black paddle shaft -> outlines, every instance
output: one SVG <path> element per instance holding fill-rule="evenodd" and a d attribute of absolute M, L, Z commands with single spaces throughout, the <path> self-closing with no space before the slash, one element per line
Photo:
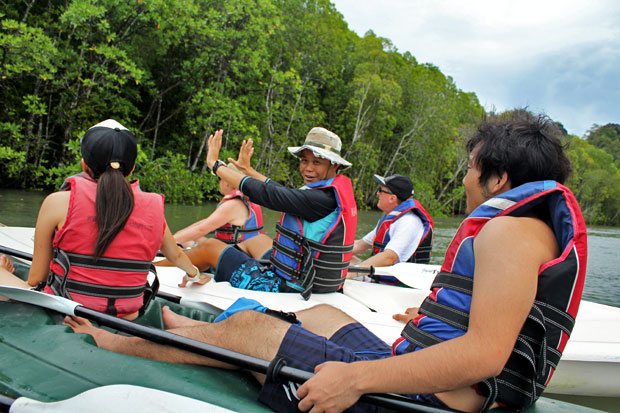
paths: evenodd
<path fill-rule="evenodd" d="M 312 377 L 312 373 L 286 366 L 277 360 L 270 362 L 264 360 L 195 340 L 166 331 L 143 325 L 119 318 L 81 306 L 77 306 L 74 311 L 75 315 L 83 317 L 101 324 L 150 341 L 184 350 L 256 372 L 266 374 L 270 374 L 280 379 L 292 381 L 298 383 L 303 383 Z M 432 413 L 444 412 L 448 410 L 425 405 L 403 396 L 394 394 L 367 394 L 362 396 L 361 400 L 376 405 L 399 411 L 427 412 Z"/>
<path fill-rule="evenodd" d="M 32 254 L 31 254 L 21 251 L 8 247 L 0 245 L 0 253 L 8 254 L 18 258 L 21 258 L 27 260 L 32 261 Z"/>
<path fill-rule="evenodd" d="M 281 360 L 275 359 L 271 362 L 181 336 L 172 333 L 119 318 L 78 305 L 74 310 L 76 316 L 80 316 L 115 329 L 147 340 L 181 349 L 221 361 L 256 372 L 271 375 L 280 379 L 288 380 L 298 383 L 303 383 L 314 375 L 311 373 L 284 365 Z M 423 404 L 407 397 L 395 394 L 366 394 L 361 397 L 361 400 L 375 405 L 398 411 L 406 411 L 436 413 L 451 411 L 449 410 Z M 32 260 L 32 254 L 24 252 L 0 245 L 0 252 L 28 260 Z M 167 293 L 164 298 L 179 304 L 180 298 Z M 363 268 L 358 267 L 361 273 Z"/>

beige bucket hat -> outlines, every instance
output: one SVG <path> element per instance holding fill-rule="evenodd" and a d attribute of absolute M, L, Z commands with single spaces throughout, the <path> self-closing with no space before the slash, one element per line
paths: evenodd
<path fill-rule="evenodd" d="M 309 149 L 318 157 L 327 159 L 331 162 L 341 165 L 343 170 L 348 168 L 353 165 L 340 156 L 342 144 L 340 138 L 334 133 L 322 127 L 314 127 L 308 133 L 302 146 L 292 147 L 288 147 L 289 152 L 299 158 L 301 152 L 305 149 Z"/>

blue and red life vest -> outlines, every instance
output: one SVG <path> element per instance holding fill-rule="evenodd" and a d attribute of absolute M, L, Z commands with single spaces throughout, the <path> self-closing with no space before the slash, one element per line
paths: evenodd
<path fill-rule="evenodd" d="M 240 199 L 245 205 L 249 212 L 249 216 L 245 223 L 241 226 L 228 223 L 219 228 L 215 232 L 215 237 L 220 240 L 228 244 L 236 244 L 243 241 L 264 233 L 263 226 L 263 220 L 262 211 L 260 206 L 247 200 L 247 199 L 241 191 L 235 189 L 228 194 L 218 203 L 218 207 L 229 200 L 236 199 Z"/>
<path fill-rule="evenodd" d="M 523 216 L 526 212 L 534 210 L 537 216 L 548 216 L 547 222 L 555 234 L 561 253 L 559 257 L 541 266 L 538 278 L 537 291 L 533 307 L 519 335 L 512 353 L 501 373 L 476 385 L 476 389 L 487 398 L 483 410 L 488 409 L 495 400 L 503 406 L 520 409 L 532 405 L 544 390 L 556 368 L 574 325 L 584 285 L 587 251 L 587 237 L 585 223 L 576 199 L 569 189 L 554 181 L 539 181 L 522 185 L 493 198 L 476 208 L 462 223 L 447 251 L 444 263 L 432 286 L 432 292 L 422 304 L 419 310 L 420 315 L 406 325 L 400 338 L 393 345 L 394 355 L 416 350 L 461 336 L 467 331 L 469 319 L 475 262 L 473 245 L 475 237 L 490 219 L 500 216 Z"/>
<path fill-rule="evenodd" d="M 82 174 L 67 178 L 62 188 L 71 190 L 69 206 L 65 223 L 62 228 L 55 232 L 52 243 L 54 256 L 50 266 L 50 272 L 44 292 L 69 298 L 89 308 L 115 315 L 121 316 L 134 313 L 145 305 L 145 292 L 151 297 L 154 293 L 147 282 L 147 275 L 153 268 L 152 261 L 162 244 L 165 226 L 163 195 L 141 192 L 137 181 L 130 183 L 134 198 L 134 208 L 125 226 L 110 244 L 102 256 L 97 260 L 92 256 L 98 233 L 95 208 L 97 182 Z"/>
<path fill-rule="evenodd" d="M 388 214 L 383 213 L 376 227 L 375 236 L 372 243 L 373 251 L 373 255 L 383 251 L 390 241 L 389 228 L 396 221 L 410 211 L 420 218 L 424 227 L 424 232 L 420 241 L 412 256 L 406 262 L 419 263 L 429 263 L 432 251 L 434 235 L 434 224 L 432 218 L 417 200 L 410 198 L 401 203 Z M 376 276 L 379 282 L 394 284 L 398 284 L 400 280 L 391 276 Z"/>
<path fill-rule="evenodd" d="M 338 173 L 334 178 L 309 184 L 304 189 L 313 189 L 332 188 L 336 194 L 337 208 L 327 216 L 314 222 L 308 222 L 295 215 L 288 213 L 282 213 L 279 224 L 276 225 L 276 236 L 273 243 L 273 252 L 270 260 L 276 274 L 285 279 L 288 285 L 300 292 L 305 299 L 309 298 L 312 292 L 323 293 L 338 291 L 345 280 L 354 242 L 357 222 L 357 209 L 350 179 Z"/>

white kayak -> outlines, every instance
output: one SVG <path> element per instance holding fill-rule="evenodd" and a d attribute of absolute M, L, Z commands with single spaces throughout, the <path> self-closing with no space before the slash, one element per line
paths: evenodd
<path fill-rule="evenodd" d="M 55 402 L 43 402 L 24 397 L 17 398 L 11 405 L 9 413 L 33 413 L 37 412 L 46 413 L 76 412 L 105 413 L 113 411 L 119 413 L 140 413 L 184 411 L 188 412 L 197 411 L 220 413 L 228 413 L 232 411 L 213 404 L 176 394 L 149 388 L 131 385 L 109 385 L 95 388 L 79 394 L 69 399 Z"/>
<path fill-rule="evenodd" d="M 582 300 L 574 328 L 557 369 L 550 382 L 546 391 L 550 393 L 595 396 L 620 397 L 620 387 L 616 381 L 620 374 L 620 308 L 605 305 Z M 349 297 L 380 313 L 392 314 L 404 312 L 406 308 L 419 306 L 429 292 L 405 288 L 396 288 L 388 285 L 372 284 L 348 280 L 344 286 L 344 294 Z M 400 331 L 393 333 L 399 335 Z"/>
<path fill-rule="evenodd" d="M 315 294 L 307 302 L 298 294 L 273 293 L 235 289 L 225 282 L 210 282 L 204 285 L 192 284 L 185 288 L 177 287 L 184 273 L 176 267 L 157 267 L 162 291 L 193 301 L 207 303 L 220 308 L 226 308 L 240 297 L 252 298 L 269 308 L 284 311 L 298 311 L 319 304 L 329 304 L 342 310 L 363 324 L 372 332 L 389 344 L 399 337 L 404 325 L 392 319 L 392 314 L 401 313 L 407 308 L 419 306 L 428 293 L 434 275 L 438 272 L 439 266 L 403 263 L 391 267 L 377 268 L 375 274 L 397 276 L 404 284 L 418 288 L 403 288 L 351 280 L 345 281 L 343 293 Z M 548 393 L 595 396 L 620 397 L 620 388 L 615 381 L 620 375 L 620 308 L 590 302 L 582 300 L 575 326 L 560 363 L 547 389 Z M 31 254 L 34 228 L 0 227 L 0 244 Z"/>

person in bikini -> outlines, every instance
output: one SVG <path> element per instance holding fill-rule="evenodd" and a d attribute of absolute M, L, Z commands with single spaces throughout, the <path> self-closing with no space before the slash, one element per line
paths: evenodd
<path fill-rule="evenodd" d="M 399 393 L 440 407 L 466 411 L 483 410 L 500 406 L 516 409 L 526 408 L 537 400 L 552 375 L 571 332 L 578 309 L 585 278 L 587 247 L 585 223 L 575 197 L 563 184 L 572 170 L 563 149 L 557 128 L 550 119 L 517 109 L 510 116 L 485 119 L 467 143 L 469 155 L 468 171 L 463 180 L 467 201 L 467 216 L 448 248 L 444 262 L 428 297 L 419 308 L 411 308 L 394 317 L 406 323 L 401 337 L 390 347 L 345 313 L 328 305 L 321 305 L 295 313 L 302 325 L 293 325 L 256 311 L 241 311 L 216 324 L 194 321 L 165 310 L 164 319 L 171 332 L 266 360 L 285 359 L 287 365 L 316 373 L 300 386 L 255 374 L 263 386 L 258 399 L 274 411 L 342 411 L 350 407 L 355 411 L 374 411 L 377 407 L 358 401 L 366 393 Z M 122 337 L 93 327 L 87 320 L 67 317 L 65 321 L 75 332 L 92 334 L 98 346 L 119 352 L 166 361 L 232 368 L 224 363 L 136 338 Z"/>

